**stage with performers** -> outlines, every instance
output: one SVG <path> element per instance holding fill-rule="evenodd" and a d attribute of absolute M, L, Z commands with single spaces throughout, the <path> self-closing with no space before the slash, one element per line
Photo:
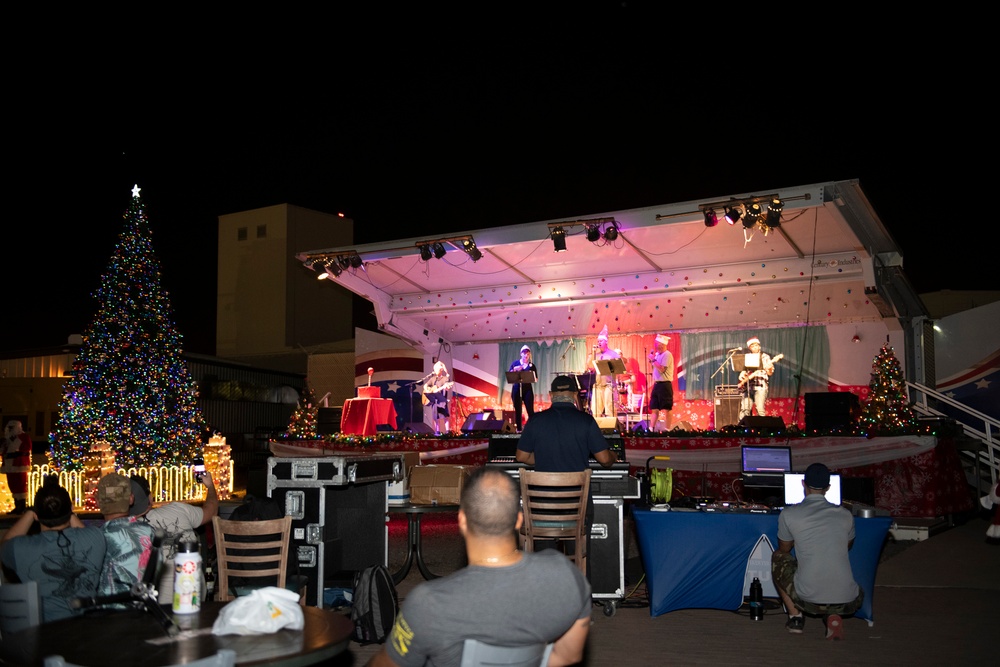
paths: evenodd
<path fill-rule="evenodd" d="M 823 436 L 812 437 L 793 435 L 750 437 L 741 435 L 705 437 L 647 435 L 623 437 L 627 459 L 634 474 L 644 472 L 651 456 L 669 456 L 668 460 L 656 461 L 654 466 L 672 469 L 674 499 L 684 496 L 710 497 L 718 501 L 747 501 L 748 495 L 741 482 L 740 445 L 782 445 L 791 447 L 794 469 L 803 471 L 811 462 L 821 461 L 848 480 L 859 480 L 858 488 L 870 488 L 874 498 L 850 498 L 889 512 L 892 517 L 941 517 L 970 510 L 974 503 L 952 435 L 909 435 L 874 437 Z M 360 445 L 378 451 L 419 451 L 422 464 L 484 465 L 487 461 L 488 433 L 456 437 L 427 438 L 397 437 L 378 438 Z M 280 456 L 322 456 L 353 449 L 345 444 L 318 441 L 271 441 L 271 451 Z"/>

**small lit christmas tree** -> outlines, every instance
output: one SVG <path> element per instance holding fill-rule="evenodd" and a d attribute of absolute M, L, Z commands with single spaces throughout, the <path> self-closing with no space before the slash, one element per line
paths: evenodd
<path fill-rule="evenodd" d="M 291 416 L 285 437 L 291 439 L 315 439 L 317 436 L 318 408 L 313 390 L 307 379 L 305 387 L 296 408 Z"/>
<path fill-rule="evenodd" d="M 72 375 L 64 386 L 58 421 L 49 437 L 52 462 L 59 471 L 81 470 L 94 445 L 114 451 L 114 465 L 119 468 L 167 465 L 189 465 L 193 456 L 202 452 L 201 435 L 207 430 L 196 402 L 196 386 L 183 360 L 181 338 L 171 318 L 171 307 L 167 293 L 161 287 L 160 264 L 154 253 L 149 223 L 136 185 L 125 219 L 124 227 L 96 294 L 99 303 L 96 315 L 83 336 L 83 343 L 75 360 Z"/>
<path fill-rule="evenodd" d="M 871 379 L 869 385 L 869 396 L 859 420 L 859 426 L 865 431 L 871 434 L 905 432 L 912 432 L 918 429 L 918 423 L 915 413 L 909 405 L 905 381 L 900 364 L 889 344 L 885 343 L 873 362 Z"/>

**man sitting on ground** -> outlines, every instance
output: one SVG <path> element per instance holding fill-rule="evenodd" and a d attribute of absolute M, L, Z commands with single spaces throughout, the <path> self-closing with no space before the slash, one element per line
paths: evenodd
<path fill-rule="evenodd" d="M 772 579 L 789 615 L 786 627 L 792 634 L 802 634 L 804 627 L 804 612 L 825 617 L 827 639 L 839 640 L 844 638 L 843 616 L 855 614 L 864 600 L 864 592 L 854 580 L 848 553 L 856 536 L 853 515 L 845 508 L 829 503 L 824 496 L 830 485 L 830 472 L 823 463 L 813 463 L 807 468 L 803 482 L 805 497 L 801 503 L 785 507 L 779 515 L 778 532 L 779 549 L 772 553 Z M 796 557 L 790 554 L 794 546 Z"/>
<path fill-rule="evenodd" d="M 83 613 L 71 607 L 71 599 L 95 596 L 106 549 L 104 536 L 99 528 L 86 526 L 73 512 L 72 503 L 68 492 L 58 485 L 58 477 L 52 475 L 46 477 L 34 496 L 34 503 L 3 536 L 0 542 L 0 557 L 4 566 L 10 569 L 21 582 L 37 581 L 41 601 L 41 621 L 45 623 Z M 40 526 L 40 532 L 28 535 L 36 519 Z"/>
<path fill-rule="evenodd" d="M 554 643 L 548 666 L 556 667 L 580 662 L 590 627 L 591 587 L 577 567 L 555 550 L 527 553 L 518 550 L 517 532 L 523 522 L 518 484 L 509 474 L 499 469 L 484 467 L 472 472 L 461 493 L 458 523 L 465 545 L 469 565 L 453 574 L 420 584 L 407 596 L 386 643 L 368 664 L 372 667 L 419 667 L 431 661 L 437 667 L 459 667 L 466 638 L 503 646 L 521 646 Z"/>
<path fill-rule="evenodd" d="M 98 590 L 99 597 L 127 593 L 142 581 L 147 567 L 154 556 L 153 545 L 155 532 L 152 526 L 127 515 L 133 501 L 130 479 L 113 471 L 100 479 L 97 494 L 99 507 L 105 521 L 102 527 L 107 547 Z"/>

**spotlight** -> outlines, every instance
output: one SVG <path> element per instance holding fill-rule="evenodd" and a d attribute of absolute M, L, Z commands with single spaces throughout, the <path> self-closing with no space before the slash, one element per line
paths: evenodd
<path fill-rule="evenodd" d="M 746 214 L 744 217 L 743 224 L 744 228 L 751 228 L 755 226 L 759 219 L 762 213 L 762 208 L 758 202 L 753 202 L 746 206 Z"/>
<path fill-rule="evenodd" d="M 343 269 L 348 269 L 351 265 L 351 260 L 350 256 L 346 255 L 342 255 L 337 258 L 338 265 Z"/>
<path fill-rule="evenodd" d="M 715 211 L 711 208 L 704 211 L 705 221 L 705 227 L 713 227 L 717 225 L 719 221 Z"/>
<path fill-rule="evenodd" d="M 608 242 L 612 242 L 616 240 L 618 236 L 618 226 L 616 221 L 612 221 L 605 229 L 604 234 L 604 239 Z"/>
<path fill-rule="evenodd" d="M 430 260 L 432 256 L 432 251 L 430 245 L 420 245 L 420 254 L 421 260 L 426 262 Z"/>
<path fill-rule="evenodd" d="M 355 252 L 354 254 L 350 256 L 349 261 L 351 267 L 356 269 L 362 267 L 363 261 L 361 257 Z"/>
<path fill-rule="evenodd" d="M 564 252 L 567 250 L 566 243 L 566 237 L 565 230 L 561 227 L 556 227 L 551 230 L 551 236 L 553 243 L 555 252 Z"/>
<path fill-rule="evenodd" d="M 728 224 L 735 225 L 740 219 L 742 217 L 742 213 L 740 205 L 735 206 L 724 206 L 724 216 Z"/>
<path fill-rule="evenodd" d="M 311 267 L 306 266 L 314 271 L 322 273 L 325 271 L 325 266 L 324 262 L 320 260 L 317 260 L 311 263 Z"/>
<path fill-rule="evenodd" d="M 325 265 L 326 267 L 325 274 L 328 279 L 331 275 L 334 277 L 341 276 L 342 270 L 339 266 L 333 259 L 327 261 Z"/>
<path fill-rule="evenodd" d="M 597 242 L 601 237 L 601 233 L 598 225 L 586 225 L 587 232 L 586 237 L 589 242 Z"/>
<path fill-rule="evenodd" d="M 444 257 L 446 253 L 446 250 L 441 242 L 436 242 L 433 246 L 433 251 L 435 258 L 440 259 Z"/>
<path fill-rule="evenodd" d="M 473 262 L 475 262 L 482 258 L 482 253 L 476 246 L 474 239 L 470 237 L 462 241 L 463 249 L 469 256 Z"/>
<path fill-rule="evenodd" d="M 783 202 L 777 198 L 773 198 L 768 206 L 765 223 L 768 227 L 773 228 L 779 227 L 781 223 L 781 215 L 783 208 Z"/>

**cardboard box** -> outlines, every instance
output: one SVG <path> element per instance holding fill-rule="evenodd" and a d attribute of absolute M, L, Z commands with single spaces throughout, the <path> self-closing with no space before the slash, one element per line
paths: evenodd
<path fill-rule="evenodd" d="M 409 485 L 410 472 L 412 468 L 420 464 L 420 452 L 401 452 L 404 459 L 403 479 L 395 482 L 390 482 L 388 489 L 388 504 L 391 506 L 400 506 L 405 505 L 411 501 L 411 497 Z"/>
<path fill-rule="evenodd" d="M 417 505 L 459 505 L 461 492 L 466 480 L 471 473 L 472 467 L 460 465 L 420 465 L 412 468 L 410 475 L 410 503 Z"/>

